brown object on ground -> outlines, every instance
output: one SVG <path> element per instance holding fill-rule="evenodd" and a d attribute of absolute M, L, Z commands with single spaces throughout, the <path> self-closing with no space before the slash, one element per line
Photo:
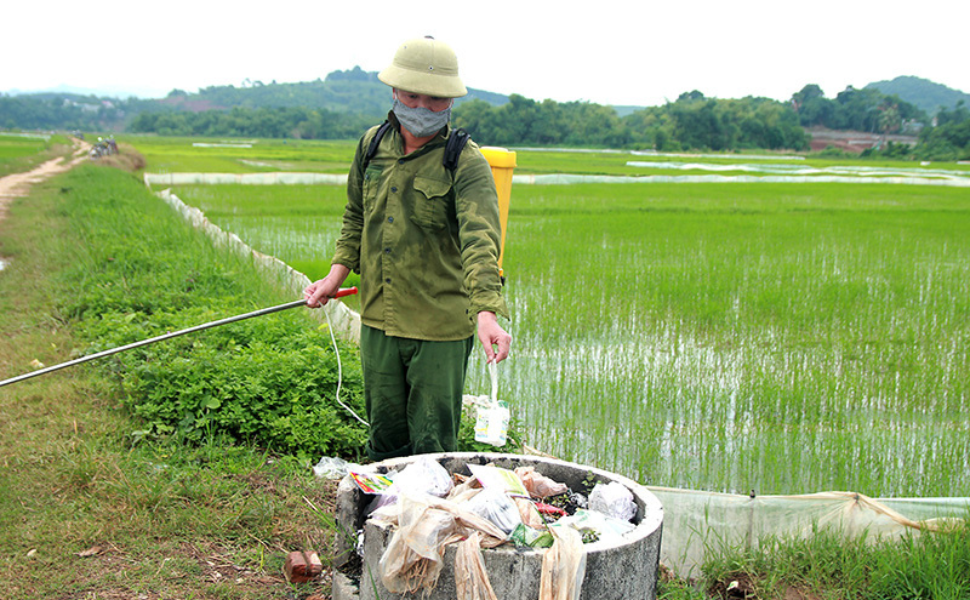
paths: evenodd
<path fill-rule="evenodd" d="M 316 552 L 307 552 L 293 551 L 287 557 L 284 567 L 284 572 L 287 580 L 293 583 L 304 583 L 312 580 L 319 576 L 322 572 L 322 564 Z"/>

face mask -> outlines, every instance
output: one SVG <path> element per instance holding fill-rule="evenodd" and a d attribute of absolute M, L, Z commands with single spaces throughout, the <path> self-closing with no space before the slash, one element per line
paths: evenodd
<path fill-rule="evenodd" d="M 395 98 L 393 102 L 392 111 L 404 127 L 413 135 L 418 138 L 426 137 L 434 134 L 444 127 L 449 121 L 451 108 L 438 112 L 422 107 L 410 108 Z"/>

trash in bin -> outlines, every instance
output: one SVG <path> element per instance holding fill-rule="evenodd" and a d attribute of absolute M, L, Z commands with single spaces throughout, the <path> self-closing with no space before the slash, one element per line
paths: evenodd
<path fill-rule="evenodd" d="M 589 508 L 615 518 L 628 521 L 634 518 L 637 508 L 631 491 L 624 486 L 616 482 L 610 482 L 609 484 L 597 483 L 589 494 Z"/>

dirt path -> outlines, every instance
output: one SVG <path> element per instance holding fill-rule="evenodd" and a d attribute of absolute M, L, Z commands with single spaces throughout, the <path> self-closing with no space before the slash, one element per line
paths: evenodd
<path fill-rule="evenodd" d="M 66 171 L 87 159 L 91 144 L 76 138 L 72 138 L 75 149 L 70 160 L 63 157 L 52 159 L 27 172 L 13 174 L 0 178 L 0 221 L 6 217 L 7 208 L 15 198 L 26 196 L 32 184 L 45 180 L 52 176 Z"/>

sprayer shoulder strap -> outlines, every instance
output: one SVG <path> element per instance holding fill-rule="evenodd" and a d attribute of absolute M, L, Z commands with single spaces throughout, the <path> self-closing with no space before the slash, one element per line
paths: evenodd
<path fill-rule="evenodd" d="M 443 161 L 444 167 L 453 173 L 456 169 L 458 164 L 459 158 L 465 146 L 470 139 L 469 135 L 463 128 L 458 128 L 453 131 L 447 141 Z"/>
<path fill-rule="evenodd" d="M 453 131 L 447 141 L 442 162 L 444 167 L 453 173 L 457 167 L 459 158 L 465 146 L 470 139 L 469 135 L 463 128 L 458 128 Z M 364 170 L 376 154 L 382 139 L 387 132 L 392 126 L 389 121 L 385 121 L 377 130 L 369 145 L 364 158 Z"/>
<path fill-rule="evenodd" d="M 389 121 L 384 121 L 377 130 L 369 145 L 364 158 L 364 167 L 365 171 L 369 163 L 376 154 L 381 141 L 385 134 L 392 126 Z"/>

